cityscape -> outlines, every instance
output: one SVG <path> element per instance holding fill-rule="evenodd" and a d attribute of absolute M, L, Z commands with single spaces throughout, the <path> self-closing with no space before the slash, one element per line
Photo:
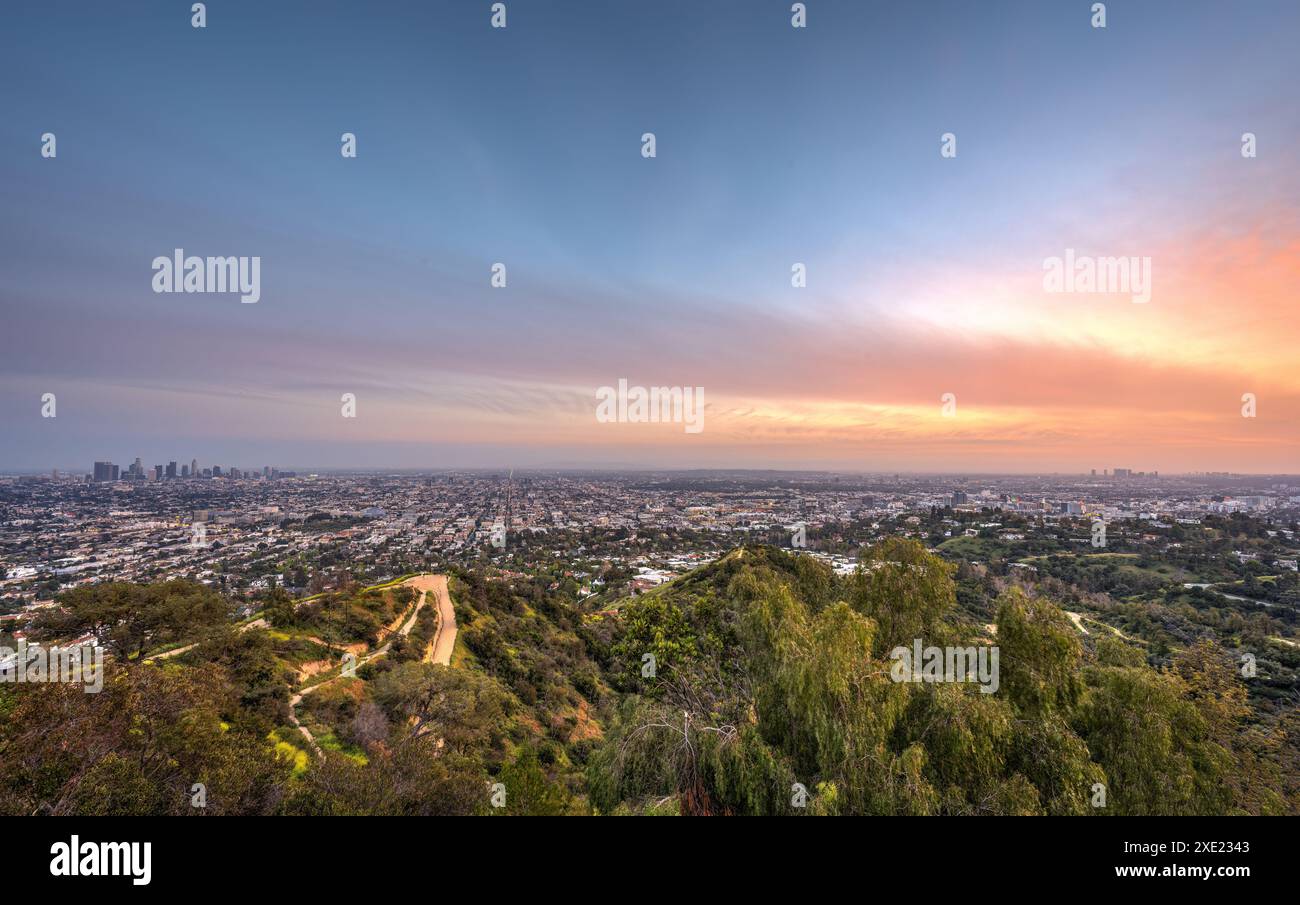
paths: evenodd
<path fill-rule="evenodd" d="M 941 549 L 955 537 L 987 538 L 1013 567 L 1017 551 L 1036 552 L 1055 542 L 1065 551 L 1089 542 L 1088 527 L 1094 521 L 1126 526 L 1128 542 L 1148 554 L 1169 555 L 1181 546 L 1175 535 L 1217 517 L 1246 516 L 1268 524 L 1274 542 L 1261 564 L 1295 573 L 1300 549 L 1294 527 L 1300 520 L 1300 477 L 1215 474 L 1150 476 L 1119 467 L 1075 476 L 842 474 L 826 472 L 571 472 L 495 471 L 300 473 L 266 466 L 259 469 L 170 463 L 145 469 L 138 458 L 125 469 L 100 461 L 89 474 L 0 475 L 0 613 L 16 614 L 67 589 L 103 581 L 196 580 L 250 598 L 274 585 L 304 593 L 311 573 L 316 591 L 351 579 L 377 582 L 454 563 L 505 568 L 544 549 L 548 556 L 584 558 L 629 570 L 628 591 L 665 580 L 732 546 L 753 540 L 791 547 L 791 533 L 802 525 L 808 553 L 850 573 L 861 549 L 890 534 L 919 538 Z M 1235 550 L 1237 565 L 1259 560 L 1259 551 Z M 493 526 L 503 527 L 506 542 L 491 543 Z M 203 525 L 204 547 L 194 546 L 195 525 Z"/>

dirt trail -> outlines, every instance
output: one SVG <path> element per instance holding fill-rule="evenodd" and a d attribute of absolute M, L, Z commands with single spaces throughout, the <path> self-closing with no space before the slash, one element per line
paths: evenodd
<path fill-rule="evenodd" d="M 409 579 L 402 583 L 419 591 L 421 596 L 409 617 L 396 632 L 403 637 L 409 636 L 422 609 L 426 604 L 430 591 L 437 597 L 438 619 L 438 628 L 425 654 L 425 661 L 450 665 L 450 658 L 457 632 L 454 612 L 449 595 L 447 577 L 442 575 L 424 574 Z M 317 756 L 322 756 L 322 752 L 309 730 L 301 724 L 296 715 L 296 708 L 305 696 L 340 679 L 340 675 L 304 689 L 293 695 L 290 701 L 290 719 L 294 726 L 300 730 Z M 390 640 L 357 660 L 358 667 L 386 654 L 391 648 Z"/>
<path fill-rule="evenodd" d="M 424 661 L 449 666 L 458 631 L 455 616 L 454 608 L 450 599 L 447 577 L 442 575 L 429 575 L 411 581 L 428 580 L 422 585 L 414 585 L 435 593 L 437 600 L 438 624 L 436 632 L 425 653 Z"/>

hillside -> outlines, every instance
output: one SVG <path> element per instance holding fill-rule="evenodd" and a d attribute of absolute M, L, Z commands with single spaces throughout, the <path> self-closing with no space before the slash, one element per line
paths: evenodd
<path fill-rule="evenodd" d="M 428 577 L 406 578 L 367 588 L 351 585 L 297 601 L 275 589 L 245 618 L 216 590 L 189 582 L 93 585 L 64 595 L 27 627 L 32 639 L 50 642 L 92 634 L 109 652 L 104 692 L 86 695 L 77 684 L 0 685 L 0 814 L 182 814 L 192 812 L 193 789 L 203 786 L 208 813 L 239 814 L 1139 814 L 1294 813 L 1297 809 L 1296 712 L 1260 707 L 1230 654 L 1205 635 L 1170 649 L 1108 627 L 1092 615 L 1067 614 L 1032 588 L 952 565 L 914 541 L 892 537 L 866 551 L 858 574 L 840 577 L 816 558 L 746 545 L 651 591 L 587 612 L 548 579 L 456 570 L 448 582 L 458 630 L 448 666 L 431 661 L 439 624 Z M 899 650 L 944 652 L 939 662 L 900 666 Z"/>
<path fill-rule="evenodd" d="M 984 628 L 959 615 L 952 566 L 914 542 L 891 538 L 868 552 L 862 573 L 842 580 L 809 557 L 743 547 L 703 570 L 627 604 L 610 647 L 610 669 L 627 693 L 616 725 L 589 772 L 593 804 L 602 812 L 659 812 L 666 809 L 695 814 L 1155 814 L 1278 813 L 1296 810 L 1279 789 L 1294 789 L 1294 733 L 1253 721 L 1244 685 L 1224 651 L 1206 641 L 1183 650 L 1163 669 L 1148 667 L 1143 649 L 1110 634 L 1085 636 L 1059 608 L 1014 586 L 998 596 L 993 626 Z M 895 682 L 890 651 L 917 638 L 924 644 L 1000 650 L 1000 691 L 985 694 L 975 682 Z M 643 676 L 640 666 L 645 653 L 654 656 L 655 675 Z"/>
<path fill-rule="evenodd" d="M 86 695 L 78 685 L 0 685 L 0 813 L 179 814 L 191 812 L 192 787 L 202 783 L 209 814 L 470 814 L 495 812 L 487 792 L 496 781 L 516 790 L 505 800 L 505 813 L 580 813 L 585 810 L 581 761 L 601 730 L 597 711 L 602 685 L 564 610 L 544 603 L 535 611 L 536 588 L 488 584 L 469 574 L 452 582 L 461 630 L 451 667 L 428 662 L 437 625 L 434 606 L 418 607 L 418 594 L 406 583 L 346 589 L 295 602 L 281 592 L 270 593 L 257 617 L 234 623 L 232 605 L 213 590 L 184 581 L 157 585 L 101 585 L 71 593 L 32 626 L 32 638 L 53 642 L 92 630 L 109 643 L 105 691 Z"/>

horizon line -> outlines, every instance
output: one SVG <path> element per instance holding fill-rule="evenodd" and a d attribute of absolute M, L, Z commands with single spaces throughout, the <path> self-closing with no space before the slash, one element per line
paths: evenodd
<path fill-rule="evenodd" d="M 1265 471 L 1208 470 L 1174 472 L 1145 471 L 1122 475 L 1061 470 L 1048 471 L 925 470 L 881 469 L 769 468 L 716 466 L 696 467 L 617 466 L 609 465 L 571 466 L 402 466 L 352 466 L 342 465 L 320 466 L 285 465 L 247 467 L 234 465 L 225 467 L 234 467 L 261 476 L 261 467 L 271 467 L 281 471 L 307 472 L 313 474 L 346 473 L 370 474 L 387 473 L 485 473 L 512 471 L 517 473 L 548 474 L 596 472 L 614 474 L 693 473 L 793 474 L 824 475 L 886 476 L 1057 477 L 1135 478 L 1184 477 L 1259 477 L 1300 478 L 1300 473 Z M 36 475 L 48 475 L 55 471 L 69 475 L 92 474 L 91 469 L 50 467 L 0 468 L 0 477 Z M 169 480 L 181 481 L 195 479 L 178 477 Z"/>

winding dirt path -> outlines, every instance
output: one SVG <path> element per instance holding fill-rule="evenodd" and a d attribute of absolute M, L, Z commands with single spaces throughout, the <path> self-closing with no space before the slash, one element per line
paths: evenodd
<path fill-rule="evenodd" d="M 433 593 L 437 600 L 438 624 L 434 637 L 429 644 L 424 657 L 424 662 L 431 662 L 449 666 L 457 632 L 454 610 L 450 599 L 447 577 L 443 575 L 423 574 L 409 579 L 402 583 L 419 591 L 421 596 L 409 617 L 396 631 L 402 637 L 409 636 L 422 609 L 426 604 L 429 594 Z M 305 737 L 318 758 L 324 755 L 309 730 L 301 724 L 296 715 L 296 708 L 305 696 L 340 679 L 340 675 L 303 689 L 291 697 L 289 718 L 292 723 Z M 359 659 L 357 663 L 358 667 L 388 653 L 392 644 L 391 639 Z"/>

